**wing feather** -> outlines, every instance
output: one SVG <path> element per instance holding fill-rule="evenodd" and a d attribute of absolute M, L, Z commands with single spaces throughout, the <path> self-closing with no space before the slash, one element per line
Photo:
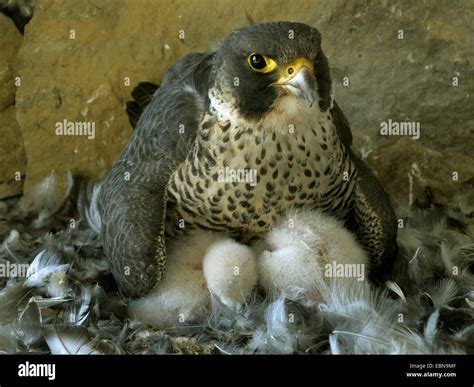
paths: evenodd
<path fill-rule="evenodd" d="M 342 142 L 345 146 L 357 169 L 357 180 L 354 191 L 353 210 L 348 221 L 349 226 L 354 230 L 371 258 L 371 277 L 375 280 L 381 280 L 392 267 L 398 251 L 396 239 L 397 233 L 396 218 L 389 197 L 375 176 L 367 165 L 352 152 L 351 147 L 353 139 L 349 123 L 339 106 L 335 102 L 330 112 L 338 134 Z"/>
<path fill-rule="evenodd" d="M 343 144 L 349 149 L 352 144 L 352 140 L 353 140 L 351 131 L 349 123 L 347 119 L 342 111 L 336 102 L 334 101 L 333 107 L 330 111 L 331 116 L 334 123 L 339 136 Z"/>
<path fill-rule="evenodd" d="M 127 295 L 133 297 L 143 296 L 151 290 L 162 277 L 165 265 L 165 257 L 163 236 L 166 204 L 166 190 L 169 177 L 191 150 L 205 106 L 211 55 L 205 54 L 190 54 L 179 61 L 167 72 L 159 88 L 154 91 L 149 103 L 136 121 L 136 128 L 120 157 L 103 181 L 99 202 L 103 227 L 101 233 L 104 250 L 111 263 L 112 272 L 121 290 Z M 144 91 L 142 83 L 141 90 L 136 91 L 134 97 L 141 100 L 136 102 L 138 107 L 146 101 L 152 88 L 149 83 Z M 180 125 L 184 125 L 184 132 L 180 130 Z"/>

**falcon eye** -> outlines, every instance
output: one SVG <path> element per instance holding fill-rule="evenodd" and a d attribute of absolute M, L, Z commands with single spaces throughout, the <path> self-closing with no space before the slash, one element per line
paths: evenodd
<path fill-rule="evenodd" d="M 248 63 L 251 69 L 257 72 L 263 73 L 267 73 L 273 71 L 277 66 L 276 62 L 272 59 L 263 55 L 255 53 L 251 53 L 247 58 Z"/>
<path fill-rule="evenodd" d="M 267 65 L 265 59 L 262 55 L 256 54 L 252 54 L 250 57 L 250 63 L 251 67 L 257 70 L 263 70 Z"/>

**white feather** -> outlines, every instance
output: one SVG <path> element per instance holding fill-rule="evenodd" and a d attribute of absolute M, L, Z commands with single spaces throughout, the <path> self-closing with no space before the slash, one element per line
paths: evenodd
<path fill-rule="evenodd" d="M 454 265 L 452 257 L 456 255 L 456 253 L 454 250 L 454 246 L 449 247 L 448 244 L 443 241 L 441 244 L 440 248 L 440 252 L 442 260 L 444 264 L 446 272 L 448 275 L 452 275 Z"/>
<path fill-rule="evenodd" d="M 469 306 L 470 308 L 474 308 L 474 301 L 472 301 L 468 298 L 466 296 L 465 300 Z"/>
<path fill-rule="evenodd" d="M 90 338 L 86 328 L 77 326 L 62 326 L 60 327 L 50 326 L 45 328 L 44 333 L 44 337 L 49 348 L 52 354 L 96 354 L 100 353 L 95 347 L 96 341 L 92 341 Z"/>
<path fill-rule="evenodd" d="M 405 302 L 406 302 L 406 298 L 402 290 L 399 285 L 395 282 L 391 281 L 388 281 L 384 284 L 386 284 L 387 288 L 391 290 L 395 293 Z"/>
<path fill-rule="evenodd" d="M 27 273 L 27 278 L 24 283 L 24 287 L 37 287 L 46 285 L 49 278 L 53 273 L 61 272 L 65 272 L 69 269 L 70 265 L 68 264 L 60 264 L 60 258 L 58 254 L 54 252 L 47 250 L 42 250 L 35 258 L 29 267 Z"/>
<path fill-rule="evenodd" d="M 36 185 L 29 196 L 31 201 L 30 211 L 38 216 L 33 220 L 31 224 L 33 228 L 41 228 L 47 225 L 49 221 L 60 209 L 63 204 L 69 196 L 72 190 L 74 183 L 72 174 L 69 172 L 66 173 L 66 189 L 62 200 L 58 200 L 56 193 L 58 187 L 56 175 L 52 172 L 49 176 L 45 177 L 42 182 Z"/>
<path fill-rule="evenodd" d="M 457 295 L 457 285 L 453 279 L 445 279 L 440 281 L 430 294 L 430 297 L 433 302 L 435 308 L 443 307 L 447 306 Z"/>
<path fill-rule="evenodd" d="M 91 295 L 92 297 L 91 289 L 88 287 L 82 287 L 81 290 L 81 301 L 78 312 L 76 313 L 75 314 L 75 322 L 74 320 L 75 325 L 83 325 L 87 318 L 88 318 L 90 309 L 91 301 Z"/>
<path fill-rule="evenodd" d="M 100 213 L 99 208 L 99 197 L 101 189 L 101 184 L 102 183 L 98 182 L 93 184 L 89 184 L 85 189 L 81 189 L 79 195 L 78 206 L 79 212 L 81 216 L 85 220 L 87 224 L 96 234 L 100 234 L 101 229 L 102 225 Z"/>
<path fill-rule="evenodd" d="M 331 352 L 332 354 L 337 355 L 341 354 L 342 353 L 339 347 L 337 335 L 333 334 L 330 334 L 329 337 L 329 341 Z"/>
<path fill-rule="evenodd" d="M 430 346 L 433 346 L 435 337 L 437 332 L 437 326 L 439 318 L 440 312 L 439 308 L 437 308 L 430 316 L 427 321 L 424 331 L 424 335 L 425 339 Z"/>
<path fill-rule="evenodd" d="M 14 251 L 20 250 L 24 247 L 21 241 L 19 232 L 15 229 L 12 229 L 0 247 L 0 253 L 7 253 L 8 256 L 16 262 L 19 262 L 19 258 L 15 255 Z"/>
<path fill-rule="evenodd" d="M 290 334 L 287 314 L 285 304 L 285 300 L 283 297 L 279 297 L 268 306 L 265 311 L 265 326 L 256 330 L 249 346 L 251 352 L 290 354 L 294 352 L 297 338 L 297 335 Z"/>

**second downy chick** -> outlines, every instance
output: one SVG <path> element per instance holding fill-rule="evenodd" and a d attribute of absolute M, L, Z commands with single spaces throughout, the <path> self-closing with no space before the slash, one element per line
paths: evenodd
<path fill-rule="evenodd" d="M 269 232 L 265 239 L 256 243 L 254 247 L 258 256 L 259 282 L 267 294 L 283 293 L 287 298 L 298 301 L 309 306 L 322 301 L 321 290 L 333 277 L 339 277 L 350 274 L 359 275 L 362 281 L 367 279 L 369 264 L 368 256 L 351 233 L 345 228 L 344 224 L 333 217 L 316 210 L 292 210 Z"/>

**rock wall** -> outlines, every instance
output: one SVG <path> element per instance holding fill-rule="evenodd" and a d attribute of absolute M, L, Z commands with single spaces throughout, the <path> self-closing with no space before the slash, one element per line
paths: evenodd
<path fill-rule="evenodd" d="M 469 0 L 449 1 L 391 1 L 369 2 L 363 0 L 303 1 L 272 0 L 214 1 L 128 0 L 76 1 L 38 0 L 32 20 L 26 27 L 22 45 L 14 63 L 15 74 L 21 78 L 21 86 L 16 88 L 16 116 L 21 132 L 28 161 L 24 191 L 27 207 L 33 187 L 53 172 L 63 184 L 67 170 L 98 179 L 104 175 L 127 142 L 131 131 L 123 107 L 134 85 L 142 80 L 159 82 L 165 70 L 185 53 L 204 50 L 217 43 L 235 28 L 253 23 L 285 19 L 305 22 L 317 27 L 323 35 L 323 46 L 332 67 L 337 99 L 350 121 L 355 138 L 354 150 L 365 157 L 391 195 L 402 204 L 423 198 L 425 186 L 431 186 L 437 199 L 443 203 L 459 193 L 472 195 L 472 180 L 474 116 L 472 98 L 474 90 L 474 51 L 473 36 L 474 2 Z M 422 135 L 417 140 L 396 136 L 379 136 L 380 124 L 389 120 L 420 123 Z M 95 123 L 95 137 L 56 135 L 56 128 L 63 120 Z M 21 150 L 8 146 L 7 157 L 22 160 Z M 58 186 L 58 198 L 62 195 L 64 184 Z M 0 191 L 0 197 L 17 192 Z M 12 62 L 9 56 L 5 61 L 9 67 Z M 184 31 L 184 39 L 179 38 L 180 31 Z"/>
<path fill-rule="evenodd" d="M 21 45 L 22 37 L 15 27 L 14 23 L 0 12 L 0 127 L 0 198 L 12 196 L 21 194 L 26 170 L 26 158 L 23 146 L 23 142 L 21 133 L 15 117 L 15 77 L 12 68 L 12 64 L 17 53 Z"/>

